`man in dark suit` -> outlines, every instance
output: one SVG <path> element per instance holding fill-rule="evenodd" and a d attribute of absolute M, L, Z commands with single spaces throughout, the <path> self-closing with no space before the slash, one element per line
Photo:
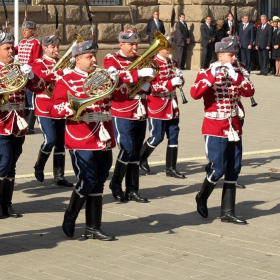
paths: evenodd
<path fill-rule="evenodd" d="M 155 30 L 160 32 L 163 34 L 165 34 L 165 30 L 164 26 L 163 21 L 159 19 L 159 13 L 156 9 L 153 13 L 153 18 L 148 21 L 146 33 L 148 36 L 148 41 L 150 45 L 153 42 L 154 38 L 154 32 Z"/>
<path fill-rule="evenodd" d="M 246 67 L 248 72 L 250 73 L 251 69 L 251 53 L 253 45 L 254 39 L 254 27 L 252 23 L 249 23 L 249 19 L 248 15 L 244 15 L 242 18 L 242 22 L 239 26 L 238 34 L 241 46 L 240 51 L 241 57 L 241 61 Z"/>
<path fill-rule="evenodd" d="M 185 70 L 186 59 L 187 53 L 187 46 L 190 42 L 189 33 L 187 25 L 185 22 L 185 14 L 181 13 L 179 17 L 179 21 L 177 22 L 175 31 L 174 36 L 174 38 L 177 50 L 177 59 L 178 65 L 181 70 Z"/>
<path fill-rule="evenodd" d="M 234 17 L 232 13 L 230 11 L 227 15 L 227 19 L 225 20 L 224 25 L 223 27 L 225 31 L 228 36 L 235 35 L 235 31 L 236 27 L 234 24 Z"/>
<path fill-rule="evenodd" d="M 215 30 L 213 26 L 211 24 L 211 18 L 212 17 L 208 16 L 205 18 L 205 22 L 203 25 L 202 24 L 200 29 L 201 31 L 201 37 L 202 37 L 201 41 L 201 45 L 203 48 L 202 58 L 201 63 L 201 68 L 208 68 L 211 60 L 214 47 L 215 37 Z"/>
<path fill-rule="evenodd" d="M 261 15 L 261 25 L 257 28 L 256 37 L 256 49 L 258 52 L 258 57 L 260 69 L 260 73 L 257 75 L 268 75 L 268 70 L 269 52 L 271 47 L 272 39 L 273 28 L 272 27 L 268 22 L 267 17 L 266 15 Z"/>

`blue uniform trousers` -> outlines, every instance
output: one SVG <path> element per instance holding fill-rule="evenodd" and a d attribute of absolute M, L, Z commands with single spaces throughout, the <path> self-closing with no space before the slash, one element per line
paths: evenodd
<path fill-rule="evenodd" d="M 54 146 L 54 154 L 64 154 L 65 152 L 64 140 L 65 126 L 65 119 L 55 119 L 44 117 L 37 117 L 37 120 L 40 128 L 43 134 L 44 140 L 44 141 L 41 146 L 41 151 L 45 152 L 46 153 L 51 153 L 51 152 Z"/>
<path fill-rule="evenodd" d="M 112 151 L 102 151 L 80 150 L 69 150 L 74 171 L 79 181 L 75 187 L 77 193 L 82 196 L 86 196 L 92 194 L 97 196 L 103 194 L 104 184 L 107 179 L 109 175 L 109 171 L 112 165 Z"/>
<path fill-rule="evenodd" d="M 113 124 L 116 141 L 120 150 L 118 157 L 119 161 L 124 163 L 133 162 L 139 162 L 140 154 L 141 149 L 145 138 L 146 128 L 146 121 L 131 120 L 122 118 L 113 117 Z"/>
<path fill-rule="evenodd" d="M 30 89 L 26 89 L 25 98 L 25 109 L 32 110 L 34 110 L 34 98 L 35 98 L 33 93 L 34 92 L 30 91 Z"/>
<path fill-rule="evenodd" d="M 239 174 L 241 169 L 242 147 L 242 142 L 240 141 L 235 142 L 231 142 L 226 138 L 211 136 L 205 136 L 205 149 L 206 155 L 210 162 L 210 169 L 207 174 L 207 177 L 210 182 L 216 183 L 225 174 L 225 183 L 236 183 Z"/>
<path fill-rule="evenodd" d="M 179 128 L 179 118 L 172 119 L 168 120 L 162 120 L 150 118 L 148 118 L 149 126 L 149 130 L 152 136 L 147 139 L 147 143 L 152 147 L 154 148 L 156 147 L 163 141 L 165 132 L 168 140 L 168 146 L 171 147 L 177 147 L 178 145 L 178 138 L 180 129 Z"/>
<path fill-rule="evenodd" d="M 15 173 L 16 165 L 18 159 L 22 152 L 22 147 L 25 140 L 25 137 L 16 137 L 12 134 L 7 136 L 1 135 L 0 136 L 0 179 L 7 177 L 9 178 L 13 178 L 15 177 Z"/>

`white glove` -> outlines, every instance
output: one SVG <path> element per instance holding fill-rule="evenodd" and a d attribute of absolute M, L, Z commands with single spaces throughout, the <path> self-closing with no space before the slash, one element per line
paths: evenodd
<path fill-rule="evenodd" d="M 69 68 L 65 68 L 64 70 L 63 68 L 63 75 L 66 75 L 72 73 L 73 70 Z"/>
<path fill-rule="evenodd" d="M 26 64 L 25 64 L 21 66 L 20 65 L 21 72 L 23 72 L 25 74 L 29 74 L 29 78 L 31 81 L 34 77 L 34 74 L 32 70 L 32 67 L 30 65 Z"/>
<path fill-rule="evenodd" d="M 181 70 L 177 68 L 176 71 L 177 76 L 183 76 L 183 74 Z"/>
<path fill-rule="evenodd" d="M 178 86 L 182 85 L 183 82 L 180 77 L 175 77 L 174 79 L 173 77 L 171 81 L 172 85 L 173 86 Z"/>
<path fill-rule="evenodd" d="M 228 62 L 223 65 L 226 67 L 227 67 L 227 71 L 229 75 L 232 79 L 236 81 L 238 77 L 238 73 L 236 73 L 231 63 L 229 62 Z"/>
<path fill-rule="evenodd" d="M 107 69 L 108 74 L 109 74 L 111 79 L 114 81 L 116 81 L 116 76 L 118 75 L 118 71 L 115 67 L 111 66 Z"/>
<path fill-rule="evenodd" d="M 150 88 L 150 83 L 146 82 L 141 88 L 141 90 L 146 91 L 144 92 L 148 92 Z"/>
<path fill-rule="evenodd" d="M 211 74 L 214 76 L 212 77 L 216 77 L 220 72 L 220 69 L 217 68 L 219 68 L 223 65 L 219 62 L 216 62 L 212 64 L 211 67 Z"/>
<path fill-rule="evenodd" d="M 154 70 L 151 68 L 145 68 L 138 70 L 138 77 L 150 77 L 154 78 L 155 76 Z"/>

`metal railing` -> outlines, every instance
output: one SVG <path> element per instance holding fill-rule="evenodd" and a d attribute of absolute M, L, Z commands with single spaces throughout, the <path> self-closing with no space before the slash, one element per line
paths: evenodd
<path fill-rule="evenodd" d="M 89 3 L 89 5 L 98 6 L 111 6 L 120 5 L 122 4 L 122 0 L 90 0 Z"/>
<path fill-rule="evenodd" d="M 31 4 L 31 0 L 19 0 L 19 5 Z M 14 0 L 4 0 L 5 4 L 8 5 L 14 5 Z"/>

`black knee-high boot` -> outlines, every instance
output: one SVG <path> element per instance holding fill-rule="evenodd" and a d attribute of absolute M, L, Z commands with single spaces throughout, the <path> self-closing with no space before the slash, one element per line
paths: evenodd
<path fill-rule="evenodd" d="M 205 179 L 202 186 L 200 190 L 196 196 L 197 207 L 197 211 L 203 218 L 207 218 L 208 216 L 208 214 L 207 201 L 212 192 L 215 187 L 216 184 L 208 181 L 206 177 Z"/>
<path fill-rule="evenodd" d="M 73 187 L 73 184 L 67 181 L 64 176 L 65 164 L 65 154 L 54 154 L 53 157 L 53 166 L 54 182 L 58 185 L 60 185 L 68 187 Z"/>
<path fill-rule="evenodd" d="M 38 181 L 43 182 L 44 180 L 44 168 L 47 161 L 50 155 L 50 153 L 46 153 L 41 151 L 41 148 L 38 155 L 37 162 L 36 162 L 34 167 L 35 169 L 35 176 Z"/>
<path fill-rule="evenodd" d="M 127 165 L 117 160 L 115 166 L 113 176 L 110 183 L 109 187 L 112 191 L 112 194 L 115 199 L 121 202 L 125 201 L 125 197 L 123 192 L 122 189 L 122 181 L 126 172 L 127 168 Z"/>
<path fill-rule="evenodd" d="M 127 166 L 126 177 L 126 196 L 127 200 L 132 200 L 138 202 L 145 203 L 149 201 L 138 193 L 139 189 L 139 168 L 137 164 L 133 164 L 129 163 Z"/>
<path fill-rule="evenodd" d="M 103 198 L 99 194 L 98 196 L 94 196 L 88 195 L 86 201 L 86 226 L 85 237 L 87 238 L 91 238 L 100 240 L 105 241 L 111 241 L 116 239 L 115 236 L 111 236 L 106 234 L 100 229 L 101 225 L 102 215 L 102 206 L 103 208 L 102 202 Z"/>
<path fill-rule="evenodd" d="M 28 125 L 27 132 L 27 134 L 34 134 L 35 132 L 34 127 L 36 119 L 35 112 L 33 109 L 27 110 L 30 112 L 28 112 L 26 117 L 26 121 Z"/>
<path fill-rule="evenodd" d="M 166 158 L 166 176 L 171 177 L 182 179 L 186 178 L 184 177 L 186 176 L 182 174 L 176 170 L 177 158 L 178 151 L 178 147 L 167 147 Z"/>
<path fill-rule="evenodd" d="M 149 146 L 147 142 L 146 141 L 142 147 L 140 154 L 140 162 L 139 166 L 140 168 L 148 173 L 150 173 L 150 168 L 148 162 L 148 157 L 151 155 L 155 148 Z"/>
<path fill-rule="evenodd" d="M 15 210 L 12 206 L 12 199 L 14 188 L 14 182 L 15 184 L 14 178 L 6 178 L 3 186 L 2 197 L 2 211 L 4 216 L 19 218 L 23 216 Z"/>
<path fill-rule="evenodd" d="M 81 197 L 77 194 L 75 190 L 74 190 L 70 199 L 69 205 L 64 215 L 64 220 L 62 226 L 62 228 L 64 232 L 68 237 L 72 237 L 74 236 L 75 228 L 75 222 L 82 207 L 86 199 L 86 197 Z"/>
<path fill-rule="evenodd" d="M 3 190 L 5 183 L 5 179 L 1 179 L 0 182 L 0 220 L 2 217 L 3 213 L 2 208 L 3 203 L 4 205 L 3 198 Z"/>
<path fill-rule="evenodd" d="M 224 183 L 223 188 L 222 196 L 221 209 L 221 221 L 224 222 L 228 222 L 238 224 L 247 224 L 247 222 L 235 216 L 235 207 L 236 191 L 236 187 L 235 183 Z"/>

